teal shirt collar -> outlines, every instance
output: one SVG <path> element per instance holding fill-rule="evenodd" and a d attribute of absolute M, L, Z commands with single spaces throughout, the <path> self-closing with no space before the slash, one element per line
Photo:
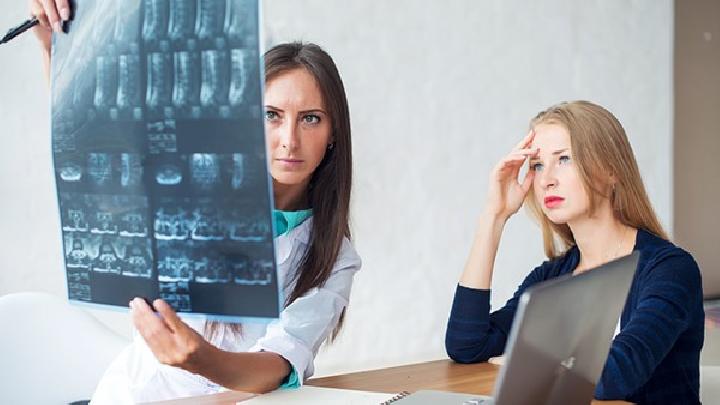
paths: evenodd
<path fill-rule="evenodd" d="M 286 234 L 301 224 L 312 215 L 312 209 L 301 210 L 297 211 L 285 211 L 273 209 L 272 213 L 273 215 L 274 233 L 274 237 Z"/>

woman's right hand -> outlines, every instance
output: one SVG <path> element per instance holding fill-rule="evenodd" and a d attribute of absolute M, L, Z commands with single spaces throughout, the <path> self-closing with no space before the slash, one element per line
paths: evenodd
<path fill-rule="evenodd" d="M 49 55 L 51 43 L 51 35 L 53 31 L 58 32 L 62 32 L 62 22 L 70 19 L 70 8 L 68 0 L 29 0 L 29 5 L 31 14 L 39 19 L 39 24 L 33 29 L 40 42 L 42 49 Z"/>
<path fill-rule="evenodd" d="M 534 170 L 529 170 L 520 184 L 518 177 L 521 167 L 527 159 L 537 155 L 539 149 L 530 147 L 536 133 L 532 129 L 525 138 L 516 145 L 514 149 L 495 166 L 491 173 L 489 181 L 489 187 L 485 211 L 502 221 L 506 220 L 519 210 L 532 184 L 535 174 Z"/>
<path fill-rule="evenodd" d="M 539 150 L 529 148 L 536 134 L 532 129 L 527 136 L 506 156 L 493 168 L 489 180 L 489 187 L 485 210 L 479 217 L 472 247 L 463 272 L 459 281 L 459 285 L 470 288 L 481 289 L 490 289 L 493 275 L 495 258 L 504 226 L 507 219 L 519 210 L 532 184 L 535 174 L 532 170 L 527 173 L 521 184 L 518 180 L 519 173 L 522 166 L 527 159 L 538 154 Z"/>

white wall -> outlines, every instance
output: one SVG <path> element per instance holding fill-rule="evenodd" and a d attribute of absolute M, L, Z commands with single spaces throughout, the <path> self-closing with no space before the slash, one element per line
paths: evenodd
<path fill-rule="evenodd" d="M 525 132 L 528 120 L 540 110 L 559 101 L 583 98 L 597 102 L 614 112 L 626 128 L 657 211 L 664 225 L 671 224 L 672 34 L 672 4 L 671 0 L 553 1 L 373 1 L 269 0 L 264 2 L 267 44 L 299 39 L 319 43 L 335 58 L 345 82 L 352 113 L 355 167 L 353 210 L 354 239 L 365 265 L 356 279 L 345 329 L 336 343 L 323 349 L 316 362 L 318 375 L 357 370 L 444 357 L 444 331 L 452 295 L 472 238 L 475 220 L 483 202 L 490 168 Z M 2 121 L 0 157 L 1 223 L 0 294 L 24 290 L 41 290 L 63 295 L 62 258 L 49 141 L 47 97 L 33 38 L 29 34 L 0 49 L 0 115 Z M 492 305 L 501 305 L 528 271 L 543 259 L 538 228 L 522 212 L 508 223 L 496 263 Z M 24 18 L 24 8 L 15 0 L 0 0 L 0 31 Z M 93 313 L 123 334 L 129 334 L 127 315 L 111 312 Z"/>

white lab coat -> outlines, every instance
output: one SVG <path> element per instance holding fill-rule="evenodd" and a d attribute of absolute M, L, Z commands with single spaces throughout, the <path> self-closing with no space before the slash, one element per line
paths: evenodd
<path fill-rule="evenodd" d="M 345 238 L 330 277 L 322 287 L 312 289 L 283 310 L 279 319 L 268 324 L 246 323 L 242 325 L 242 332 L 238 335 L 224 324 L 210 343 L 224 350 L 238 352 L 264 350 L 280 354 L 293 365 L 300 381 L 310 377 L 314 371 L 313 360 L 319 348 L 335 327 L 342 310 L 347 306 L 354 274 L 361 268 L 361 261 L 350 242 Z M 161 364 L 156 359 L 140 335 L 135 330 L 133 342 L 119 354 L 106 371 L 98 385 L 92 399 L 92 404 L 111 404 L 153 401 L 209 394 L 224 390 L 222 387 L 205 378 L 178 368 Z M 294 229 L 276 239 L 276 249 L 279 279 L 287 298 L 294 287 L 294 283 L 285 284 L 287 279 L 291 282 L 307 247 L 312 221 L 311 217 Z M 186 318 L 185 322 L 201 334 L 206 321 L 198 318 Z"/>

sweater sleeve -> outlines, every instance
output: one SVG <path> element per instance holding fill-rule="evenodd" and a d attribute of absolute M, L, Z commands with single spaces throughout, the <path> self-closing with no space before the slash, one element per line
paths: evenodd
<path fill-rule="evenodd" d="M 545 262 L 530 273 L 514 294 L 503 307 L 496 311 L 490 313 L 490 289 L 475 289 L 458 285 L 455 294 L 447 326 L 445 343 L 447 353 L 452 360 L 461 363 L 473 363 L 487 361 L 490 357 L 497 356 L 503 353 L 517 308 L 519 299 L 523 292 L 531 286 L 547 278 L 550 266 L 549 262 Z"/>
<path fill-rule="evenodd" d="M 699 299 L 698 294 L 702 295 L 701 278 L 698 266 L 690 255 L 680 250 L 680 254 L 671 254 L 659 259 L 638 281 L 642 283 L 636 307 L 631 317 L 612 343 L 608 358 L 596 388 L 595 397 L 602 400 L 624 399 L 631 395 L 650 379 L 655 369 L 671 349 L 682 332 L 687 328 L 692 315 L 691 305 Z"/>

